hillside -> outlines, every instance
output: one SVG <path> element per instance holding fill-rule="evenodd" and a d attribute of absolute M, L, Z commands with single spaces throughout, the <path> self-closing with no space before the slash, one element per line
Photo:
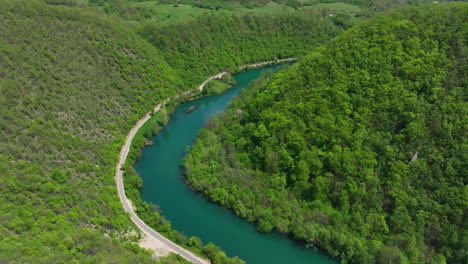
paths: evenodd
<path fill-rule="evenodd" d="M 189 86 L 204 81 L 200 76 L 208 76 L 212 73 L 234 68 L 244 64 L 289 57 L 303 57 L 319 46 L 351 27 L 374 15 L 379 10 L 408 5 L 416 5 L 429 0 L 416 0 L 411 2 L 392 0 L 383 0 L 373 1 L 376 7 L 369 7 L 370 1 L 352 0 L 347 4 L 330 1 L 235 1 L 204 0 L 200 1 L 180 1 L 181 6 L 165 1 L 140 1 L 124 0 L 102 3 L 102 6 L 112 6 L 108 12 L 117 14 L 134 24 L 139 34 L 163 52 L 166 60 L 173 68 L 178 69 Z M 333 12 L 334 16 L 329 16 L 328 11 Z"/>
<path fill-rule="evenodd" d="M 397 8 L 409 5 L 416 6 L 435 2 L 431 0 L 375 0 L 371 1 L 365 0 L 343 0 L 339 1 L 329 0 L 290 0 L 286 1 L 278 0 L 181 0 L 177 1 L 165 0 L 57 0 L 43 0 L 49 3 L 82 6 L 98 6 L 107 13 L 111 14 L 115 14 L 127 20 L 135 22 L 148 21 L 171 24 L 186 21 L 192 20 L 197 17 L 222 13 L 223 14 L 241 15 L 252 14 L 273 14 L 277 15 L 286 14 L 293 14 L 308 9 L 315 9 L 329 11 L 333 11 L 338 15 L 346 17 L 355 15 L 367 17 L 376 12 L 380 12 L 392 8 Z M 452 0 L 441 0 L 437 2 L 449 2 Z"/>
<path fill-rule="evenodd" d="M 123 211 L 116 192 L 114 174 L 117 157 L 126 134 L 136 121 L 162 98 L 175 94 L 182 87 L 180 79 L 161 57 L 156 49 L 116 21 L 105 18 L 91 10 L 77 10 L 66 7 L 51 7 L 37 1 L 11 1 L 1 0 L 0 5 L 0 89 L 0 180 L 0 263 L 153 263 L 150 254 L 127 242 L 134 241 L 137 236 L 127 215 Z"/>
<path fill-rule="evenodd" d="M 150 253 L 136 246 L 138 235 L 127 215 L 123 211 L 116 192 L 114 176 L 118 154 L 127 133 L 137 120 L 163 99 L 199 84 L 208 75 L 246 63 L 290 56 L 302 56 L 345 30 L 350 25 L 325 16 L 318 10 L 295 11 L 293 15 L 271 13 L 267 6 L 261 11 L 244 7 L 251 15 L 230 16 L 224 14 L 200 15 L 189 23 L 157 24 L 149 18 L 136 21 L 113 15 L 117 5 L 124 10 L 131 5 L 146 4 L 140 1 L 112 0 L 0 0 L 0 133 L 0 167 L 3 171 L 0 177 L 0 263 L 154 263 Z M 188 238 L 172 230 L 170 224 L 158 215 L 154 208 L 137 197 L 141 181 L 128 165 L 126 172 L 126 191 L 133 198 L 139 214 L 148 223 L 178 243 L 187 246 L 223 263 L 243 263 L 237 258 L 230 260 L 213 244 L 204 245 L 196 238 Z M 142 130 L 136 141 L 140 143 L 168 118 L 165 111 Z M 456 77 L 462 75 L 463 59 L 449 73 Z M 171 263 L 184 262 L 174 255 L 166 260 Z M 450 77 L 446 83 L 452 87 L 461 86 Z M 455 237 L 453 241 L 457 246 L 461 238 Z M 264 221 L 267 230 L 271 225 L 270 221 Z M 449 47 L 457 47 L 456 43 L 449 43 Z M 454 163 L 455 174 L 458 165 Z"/>
<path fill-rule="evenodd" d="M 245 48 L 213 68 L 201 63 L 190 75 L 183 64 L 173 64 L 174 68 L 165 61 L 172 51 L 162 45 L 161 50 L 151 45 L 126 22 L 118 17 L 107 16 L 84 1 L 0 0 L 0 96 L 0 166 L 3 170 L 0 179 L 0 262 L 13 263 L 86 263 L 90 262 L 123 263 L 152 263 L 151 254 L 134 245 L 139 237 L 123 209 L 117 196 L 114 179 L 115 166 L 120 149 L 127 133 L 137 120 L 163 99 L 191 88 L 217 69 L 232 67 L 231 61 L 243 64 Z M 128 168 L 126 182 L 127 193 L 131 195 L 142 218 L 177 243 L 194 248 L 200 253 L 228 261 L 219 248 L 210 243 L 205 248 L 197 238 L 188 238 L 172 230 L 169 223 L 159 216 L 150 206 L 139 199 L 137 189 L 141 180 Z M 166 112 L 160 120 L 153 120 L 141 135 L 149 136 L 168 117 Z M 220 51 L 215 31 L 208 37 L 213 50 Z M 274 46 L 255 58 L 261 61 L 269 58 Z M 312 45 L 328 40 L 331 35 L 326 34 Z M 176 36 L 170 40 L 174 43 L 184 42 Z M 214 27 L 218 26 L 216 17 L 210 17 Z M 329 34 L 335 34 L 342 30 L 337 28 Z M 137 138 L 137 142 L 144 142 L 144 138 Z M 204 57 L 195 57 L 199 63 Z M 237 263 L 238 259 L 233 259 L 231 263 Z"/>
<path fill-rule="evenodd" d="M 144 23 L 139 34 L 146 39 L 164 53 L 166 61 L 175 69 L 180 69 L 180 74 L 186 80 L 199 84 L 204 80 L 198 76 L 207 76 L 214 72 L 218 72 L 228 69 L 234 69 L 240 65 L 262 61 L 299 56 L 304 56 L 317 47 L 344 31 L 343 27 L 335 25 L 333 21 L 313 10 L 308 12 L 286 15 L 246 15 L 242 16 L 222 15 L 210 15 L 198 17 L 192 21 L 167 25 L 162 25 L 155 23 Z"/>
<path fill-rule="evenodd" d="M 468 170 L 466 145 L 468 123 L 466 46 L 468 6 L 465 2 L 404 9 L 379 16 L 341 35 L 288 69 L 257 83 L 233 103 L 226 114 L 208 123 L 185 160 L 188 182 L 197 190 L 246 219 L 256 223 L 261 231 L 277 230 L 288 233 L 312 246 L 320 247 L 345 262 L 362 263 L 464 263 L 468 260 L 467 191 Z"/>
<path fill-rule="evenodd" d="M 378 12 L 394 7 L 432 2 L 428 0 L 401 1 L 395 0 L 378 0 L 374 1 L 350 0 L 337 2 L 326 0 L 294 1 L 275 1 L 253 0 L 244 1 L 226 0 L 173 1 L 111 0 L 42 0 L 49 3 L 82 7 L 97 7 L 105 13 L 125 19 L 141 36 L 162 51 L 165 60 L 181 75 L 185 85 L 194 87 L 213 73 L 231 69 L 244 64 L 289 57 L 301 57 L 307 55 L 317 47 L 354 25 L 358 24 Z M 333 12 L 333 16 L 329 16 L 328 11 Z"/>

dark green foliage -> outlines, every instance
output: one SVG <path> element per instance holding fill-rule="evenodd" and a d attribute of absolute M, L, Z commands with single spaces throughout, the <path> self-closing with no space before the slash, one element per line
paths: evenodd
<path fill-rule="evenodd" d="M 280 58 L 304 56 L 314 48 L 332 38 L 342 31 L 341 27 L 336 26 L 331 19 L 320 16 L 318 12 L 312 10 L 290 15 L 245 15 L 241 16 L 225 15 L 209 15 L 198 17 L 190 22 L 180 23 L 176 25 L 161 25 L 150 22 L 143 25 L 140 34 L 165 53 L 165 60 L 174 68 L 178 69 L 185 80 L 191 85 L 201 83 L 205 76 L 228 69 L 232 70 L 241 65 Z"/>
<path fill-rule="evenodd" d="M 231 105 L 226 114 L 208 123 L 185 161 L 189 184 L 222 205 L 233 209 L 237 215 L 257 223 L 260 231 L 279 230 L 324 249 L 344 262 L 365 263 L 462 263 L 468 262 L 467 190 L 467 139 L 468 123 L 466 47 L 468 4 L 433 5 L 396 11 L 376 18 L 343 34 L 290 68 L 255 84 Z"/>

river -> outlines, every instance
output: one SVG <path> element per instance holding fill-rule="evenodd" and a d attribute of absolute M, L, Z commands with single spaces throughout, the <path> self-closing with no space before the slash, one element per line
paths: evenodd
<path fill-rule="evenodd" d="M 144 148 L 142 157 L 134 166 L 143 181 L 142 197 L 144 201 L 159 205 L 162 215 L 171 222 L 173 228 L 188 236 L 197 236 L 205 243 L 210 241 L 219 246 L 231 257 L 238 256 L 250 264 L 296 264 L 307 263 L 334 264 L 339 263 L 322 252 L 310 248 L 306 248 L 304 244 L 293 240 L 277 232 L 263 233 L 258 232 L 254 225 L 238 217 L 229 210 L 211 202 L 201 195 L 193 192 L 185 182 L 181 165 L 187 148 L 192 145 L 199 131 L 210 118 L 225 111 L 230 101 L 252 81 L 256 79 L 266 70 L 276 70 L 278 66 L 272 66 L 239 73 L 234 76 L 237 85 L 217 96 L 207 97 L 186 103 L 177 107 L 166 127 L 151 139 L 155 144 Z M 192 112 L 186 113 L 187 109 L 196 104 L 196 107 Z"/>

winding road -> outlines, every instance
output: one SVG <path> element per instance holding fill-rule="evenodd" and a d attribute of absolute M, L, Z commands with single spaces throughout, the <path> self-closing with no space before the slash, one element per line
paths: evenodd
<path fill-rule="evenodd" d="M 151 117 L 150 112 L 137 122 L 137 123 L 131 130 L 127 136 L 127 137 L 120 153 L 120 157 L 116 172 L 116 179 L 119 198 L 126 212 L 130 213 L 131 219 L 144 234 L 154 237 L 166 247 L 170 251 L 180 255 L 186 259 L 196 264 L 207 264 L 210 262 L 203 259 L 174 243 L 160 234 L 144 223 L 135 213 L 132 206 L 126 196 L 123 181 L 123 172 L 122 167 L 125 162 L 129 152 L 132 141 L 137 132 L 146 121 Z M 156 112 L 160 110 L 162 105 L 160 104 L 155 107 L 154 111 Z"/>
<path fill-rule="evenodd" d="M 131 219 L 140 230 L 148 237 L 157 241 L 158 246 L 152 246 L 151 249 L 155 251 L 162 245 L 166 250 L 180 255 L 189 261 L 196 264 L 209 264 L 209 261 L 198 256 L 184 248 L 174 243 L 144 223 L 136 214 L 130 201 L 126 196 L 123 180 L 123 175 L 124 171 L 122 169 L 128 155 L 132 141 L 138 130 L 151 118 L 151 112 L 148 112 L 145 116 L 138 121 L 128 134 L 120 152 L 119 161 L 116 167 L 116 173 L 115 175 L 118 192 L 119 197 L 125 211 L 130 214 Z M 196 90 L 202 91 L 205 85 L 211 80 L 223 77 L 228 72 L 221 72 L 209 78 L 196 89 L 185 92 L 181 95 L 185 95 L 198 91 Z M 294 58 L 287 58 L 289 59 L 278 60 L 246 65 L 242 66 L 241 69 L 248 67 L 259 67 L 273 63 L 278 63 L 297 60 Z M 172 99 L 169 98 L 162 103 L 155 106 L 154 113 L 159 112 L 164 105 Z M 173 97 L 177 98 L 178 96 Z"/>

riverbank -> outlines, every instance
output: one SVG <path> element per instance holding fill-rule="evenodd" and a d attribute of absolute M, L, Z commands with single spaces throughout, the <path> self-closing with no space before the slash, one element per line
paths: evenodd
<path fill-rule="evenodd" d="M 137 215 L 134 210 L 132 203 L 126 196 L 123 180 L 123 166 L 127 158 L 132 141 L 138 131 L 143 125 L 146 122 L 151 118 L 151 113 L 148 113 L 141 119 L 137 123 L 130 131 L 126 139 L 119 156 L 119 162 L 116 168 L 116 175 L 115 175 L 119 197 L 125 211 L 129 213 L 131 219 L 135 225 L 139 228 L 143 235 L 143 237 L 139 244 L 142 248 L 146 248 L 154 251 L 159 256 L 165 256 L 172 252 L 180 255 L 192 262 L 198 264 L 209 264 L 209 262 L 199 257 L 169 240 L 144 223 Z M 158 104 L 154 109 L 155 112 L 159 111 L 163 104 Z"/>
<path fill-rule="evenodd" d="M 174 100 L 182 96 L 191 96 L 195 93 L 200 93 L 204 89 L 208 82 L 214 79 L 222 78 L 228 72 L 222 72 L 212 76 L 203 82 L 200 86 L 195 89 L 187 91 L 179 95 L 166 99 L 161 103 L 155 106 L 152 112 L 148 112 L 144 117 L 140 119 L 130 131 L 121 150 L 118 163 L 116 167 L 116 175 L 115 175 L 118 192 L 120 200 L 126 212 L 130 213 L 131 219 L 142 232 L 143 238 L 139 243 L 140 246 L 154 251 L 159 256 L 163 256 L 167 255 L 171 252 L 178 254 L 190 261 L 194 263 L 210 263 L 206 260 L 201 258 L 188 250 L 177 245 L 148 226 L 136 214 L 131 201 L 126 197 L 123 179 L 123 167 L 127 159 L 128 155 L 133 139 L 138 131 L 151 117 L 155 113 L 159 111 L 172 100 Z M 254 68 L 263 67 L 267 65 L 280 63 L 297 60 L 296 58 L 291 58 L 287 59 L 263 62 L 252 64 L 244 65 L 238 68 L 241 70 L 249 68 L 247 67 Z"/>
<path fill-rule="evenodd" d="M 197 138 L 207 132 L 202 127 L 210 127 L 213 123 L 213 118 L 222 115 L 234 99 L 248 87 L 250 83 L 265 73 L 269 74 L 283 68 L 282 65 L 241 72 L 233 76 L 237 84 L 220 95 L 206 97 L 184 103 L 175 108 L 168 123 L 151 138 L 153 146 L 143 148 L 140 157 L 133 167 L 136 172 L 134 177 L 130 181 L 142 180 L 138 199 L 147 204 L 157 204 L 158 212 L 171 223 L 171 227 L 176 230 L 182 231 L 186 238 L 198 237 L 202 242 L 211 242 L 219 246 L 229 256 L 237 256 L 250 264 L 260 264 L 264 263 L 277 264 L 290 263 L 301 264 L 310 263 L 337 264 L 321 252 L 306 248 L 305 244 L 300 241 L 295 241 L 286 236 L 276 232 L 262 233 L 258 232 L 255 225 L 246 221 L 234 212 L 223 207 L 209 199 L 205 195 L 193 191 L 193 186 L 186 183 L 185 170 L 183 164 L 187 151 L 192 149 Z M 217 169 L 210 166 L 211 160 L 215 160 L 220 153 L 212 153 L 211 157 L 203 161 L 204 167 L 207 174 Z M 234 171 L 231 177 L 242 177 L 246 175 L 237 175 Z M 198 106 L 191 113 L 186 111 L 194 106 Z M 205 149 L 214 148 L 208 142 Z M 218 198 L 222 198 L 224 194 L 220 193 Z M 185 241 L 180 242 L 184 245 L 189 244 Z M 209 253 L 205 246 L 203 252 Z M 202 153 L 199 149 L 194 153 Z M 250 192 L 246 187 L 245 192 Z"/>

